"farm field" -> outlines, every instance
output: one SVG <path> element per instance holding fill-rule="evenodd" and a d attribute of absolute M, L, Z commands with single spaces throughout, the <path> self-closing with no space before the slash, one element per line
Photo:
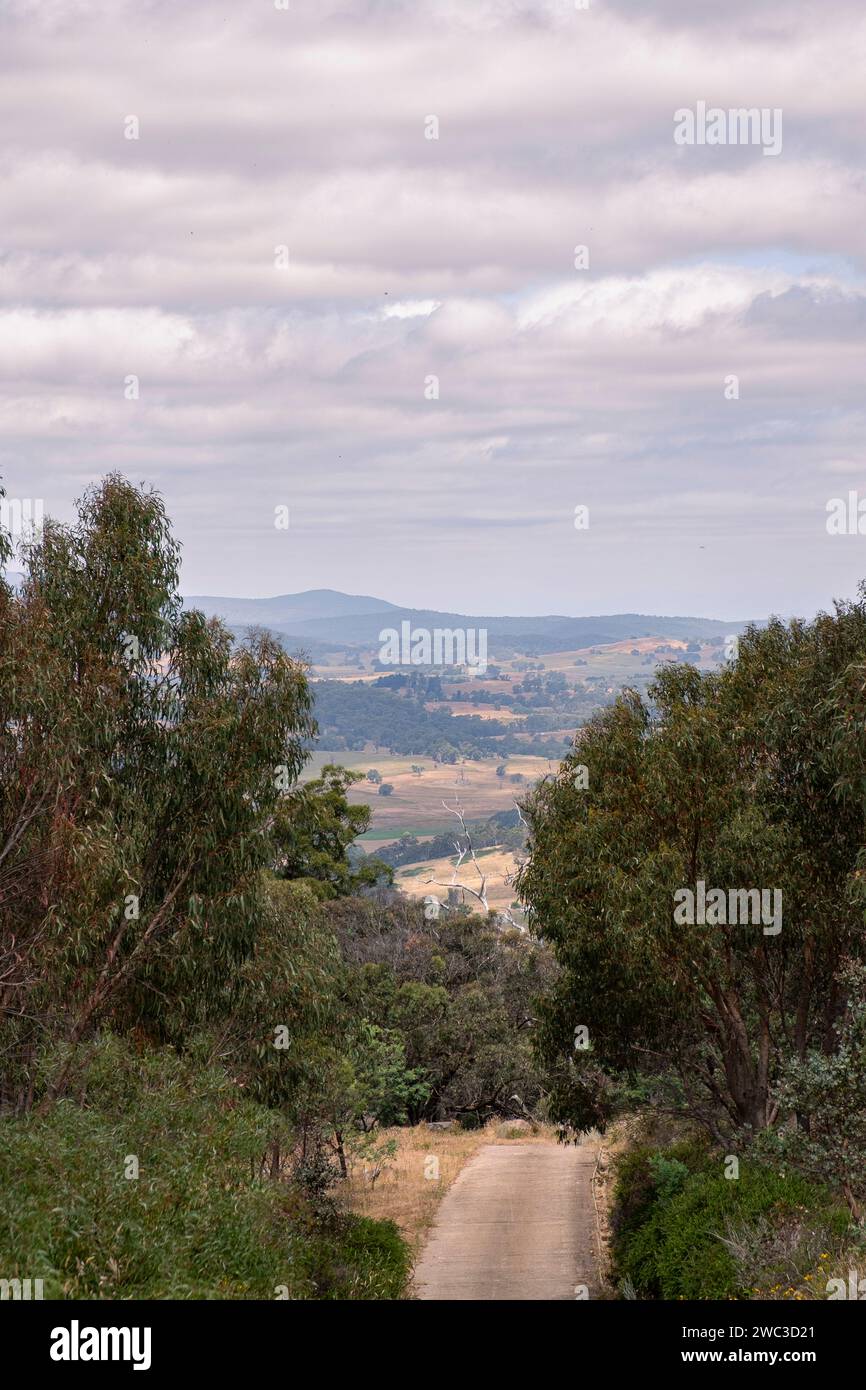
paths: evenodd
<path fill-rule="evenodd" d="M 656 636 L 625 639 L 611 643 L 546 653 L 528 658 L 520 654 L 498 657 L 494 648 L 488 656 L 489 665 L 498 669 L 506 679 L 484 681 L 484 690 L 494 697 L 507 697 L 511 684 L 524 678 L 527 659 L 547 672 L 560 671 L 570 675 L 576 683 L 593 676 L 606 676 L 617 682 L 627 682 L 637 677 L 651 675 L 655 666 L 685 651 L 688 643 L 679 638 Z M 373 682 L 383 674 L 374 664 L 377 653 L 372 650 L 364 653 L 364 666 L 342 664 L 337 657 L 333 662 L 316 662 L 311 665 L 314 677 L 328 680 Z M 722 655 L 719 645 L 705 642 L 700 644 L 700 655 L 695 654 L 695 663 L 702 669 L 712 669 L 718 665 Z M 447 682 L 450 690 L 469 693 L 480 688 L 475 677 L 465 678 Z"/>
<path fill-rule="evenodd" d="M 435 764 L 429 759 L 396 757 L 371 750 L 363 752 L 328 752 L 317 748 L 304 770 L 303 781 L 318 776 L 325 763 L 333 762 L 364 772 L 374 767 L 394 789 L 390 796 L 381 796 L 375 784 L 365 781 L 350 788 L 349 798 L 352 803 L 369 805 L 373 814 L 370 829 L 360 842 L 374 841 L 380 845 L 405 833 L 433 835 L 456 825 L 456 818 L 443 808 L 443 800 L 453 806 L 458 802 L 467 819 L 487 818 L 497 812 L 512 809 L 515 801 L 539 778 L 555 770 L 555 765 L 546 758 L 516 755 L 503 760 L 507 770 L 504 779 L 495 775 L 501 760 L 494 759 L 458 764 Z M 413 763 L 425 770 L 419 775 L 411 771 Z M 509 779 L 520 775 L 524 781 L 516 783 Z"/>
<path fill-rule="evenodd" d="M 481 704 L 470 701 L 427 701 L 426 709 L 447 708 L 454 716 L 474 716 L 483 720 L 493 720 L 499 723 L 510 723 L 525 720 L 526 715 L 516 713 L 504 708 L 497 708 L 491 704 Z"/>
<path fill-rule="evenodd" d="M 543 667 L 545 672 L 561 672 L 569 676 L 574 684 L 591 677 L 606 677 L 612 685 L 627 684 L 639 677 L 643 679 L 651 678 L 656 667 L 684 652 L 687 647 L 686 642 L 675 638 L 654 637 L 632 639 L 586 648 L 546 653 L 532 658 L 533 662 Z M 708 644 L 702 644 L 699 655 L 695 654 L 695 664 L 701 669 L 712 670 L 719 665 L 719 649 Z M 514 681 L 519 681 L 524 673 L 519 669 L 526 658 L 518 657 L 496 663 L 502 672 L 512 676 Z"/>
<path fill-rule="evenodd" d="M 444 903 L 451 883 L 457 855 L 402 867 L 395 872 L 395 885 L 408 896 L 422 899 L 431 894 Z M 518 859 L 511 850 L 489 847 L 477 851 L 478 863 L 486 880 L 486 897 L 490 908 L 500 910 L 510 908 L 515 899 L 515 891 L 511 879 L 518 866 Z M 481 881 L 475 865 L 467 855 L 460 868 L 457 886 L 465 885 L 476 892 L 480 891 Z M 470 893 L 462 894 L 465 904 L 475 910 L 480 910 L 478 900 Z"/>

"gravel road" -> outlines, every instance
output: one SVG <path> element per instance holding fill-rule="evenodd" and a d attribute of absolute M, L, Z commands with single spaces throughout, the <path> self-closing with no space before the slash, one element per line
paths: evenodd
<path fill-rule="evenodd" d="M 567 1146 L 551 1143 L 524 1143 L 483 1146 L 458 1176 L 443 1200 L 429 1238 L 416 1267 L 415 1286 L 421 1300 L 573 1300 L 581 1296 L 581 1286 L 585 1286 L 591 1299 L 597 1290 L 595 1215 L 591 1181 L 598 1153 L 595 1145 Z"/>

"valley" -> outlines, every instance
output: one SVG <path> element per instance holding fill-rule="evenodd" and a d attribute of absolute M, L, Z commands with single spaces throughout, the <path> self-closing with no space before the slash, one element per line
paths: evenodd
<path fill-rule="evenodd" d="M 319 734 L 301 778 L 312 781 L 328 763 L 340 764 L 360 775 L 348 794 L 350 803 L 370 808 L 370 827 L 357 843 L 364 852 L 393 862 L 395 886 L 410 898 L 446 897 L 459 859 L 452 841 L 462 832 L 457 812 L 463 814 L 485 878 L 483 893 L 492 910 L 514 909 L 513 876 L 519 864 L 524 838 L 515 807 L 539 779 L 554 776 L 580 727 L 628 686 L 645 695 L 657 671 L 665 665 L 689 663 L 701 671 L 716 669 L 726 656 L 726 643 L 741 624 L 698 619 L 629 617 L 627 635 L 621 635 L 625 619 L 522 619 L 526 631 L 518 638 L 502 629 L 492 641 L 486 669 L 481 673 L 465 666 L 385 664 L 380 647 L 368 641 L 369 614 L 341 611 L 353 605 L 349 595 L 329 600 L 317 593 L 310 601 L 318 616 L 303 618 L 305 595 L 263 601 L 271 621 L 290 611 L 295 627 L 327 628 L 329 601 L 352 646 L 318 643 L 309 663 Z M 551 646 L 550 631 L 563 630 L 566 623 L 607 639 L 569 647 Z M 456 883 L 480 890 L 481 880 L 468 855 L 461 863 Z M 491 842 L 490 823 L 493 817 L 512 821 L 501 843 Z M 393 624 L 408 609 L 374 609 L 375 620 Z M 479 903 L 468 891 L 456 897 L 477 909 Z M 517 622 L 500 618 L 493 625 Z M 224 601 L 234 617 L 233 601 Z"/>

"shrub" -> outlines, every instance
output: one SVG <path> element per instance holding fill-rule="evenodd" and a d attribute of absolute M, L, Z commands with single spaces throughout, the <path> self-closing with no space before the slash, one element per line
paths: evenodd
<path fill-rule="evenodd" d="M 654 1177 L 649 1161 L 652 1151 L 645 1145 L 625 1152 L 617 1161 L 613 1208 L 611 1214 L 611 1228 L 615 1253 L 619 1251 L 626 1238 L 640 1228 L 647 1217 L 656 1193 Z"/>
<path fill-rule="evenodd" d="M 834 1183 L 843 1191 L 853 1216 L 859 1218 L 866 1205 L 866 966 L 850 962 L 836 975 L 840 991 L 847 1000 L 847 1010 L 836 1030 L 837 1050 L 828 1056 L 823 1050 L 811 1049 L 803 1058 L 792 1059 L 783 1072 L 777 1095 L 785 1111 L 797 1116 L 797 1123 L 767 1132 L 759 1138 L 763 1150 L 780 1162 L 789 1162 L 809 1176 Z"/>
<path fill-rule="evenodd" d="M 613 1220 L 615 1272 L 621 1281 L 629 1280 L 638 1297 L 709 1299 L 748 1297 L 757 1284 L 792 1278 L 792 1272 L 814 1260 L 815 1247 L 837 1243 L 849 1229 L 849 1216 L 825 1188 L 797 1174 L 778 1172 L 754 1162 L 742 1161 L 738 1180 L 725 1178 L 721 1159 L 693 1146 L 678 1145 L 662 1152 L 636 1151 L 620 1162 Z"/>
<path fill-rule="evenodd" d="M 655 1192 L 659 1201 L 667 1201 L 681 1191 L 689 1174 L 689 1167 L 678 1158 L 668 1157 L 663 1154 L 654 1154 L 649 1161 L 653 1176 Z"/>
<path fill-rule="evenodd" d="M 627 1236 L 640 1228 L 647 1219 L 653 1204 L 665 1199 L 681 1188 L 688 1174 L 699 1169 L 707 1161 L 707 1148 L 701 1139 L 680 1141 L 660 1152 L 645 1144 L 632 1149 L 621 1156 L 617 1163 L 615 1195 L 611 1223 L 615 1246 L 621 1244 Z"/>
<path fill-rule="evenodd" d="M 222 1070 L 165 1050 L 138 1056 L 114 1038 L 101 1038 L 86 1074 L 83 1104 L 59 1100 L 47 1114 L 0 1121 L 0 1265 L 5 1277 L 43 1278 L 46 1298 L 183 1299 L 274 1298 L 283 1286 L 292 1298 L 398 1298 L 408 1278 L 408 1256 L 393 1228 L 336 1213 L 322 1221 L 298 1187 L 264 1175 L 262 1159 L 281 1123 L 278 1114 L 244 1098 Z M 133 1155 L 138 1162 L 138 1177 L 127 1177 Z"/>
<path fill-rule="evenodd" d="M 300 1268 L 309 1284 L 303 1296 L 325 1300 L 394 1300 L 403 1297 L 411 1271 L 409 1250 L 394 1223 L 337 1213 L 330 1228 L 320 1233 L 315 1241 L 308 1242 L 300 1260 Z"/>

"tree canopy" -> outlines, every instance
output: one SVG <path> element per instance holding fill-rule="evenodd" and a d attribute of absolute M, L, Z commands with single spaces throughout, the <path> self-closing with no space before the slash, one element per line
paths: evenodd
<path fill-rule="evenodd" d="M 0 589 L 0 769 L 3 773 L 0 812 L 0 977 L 7 1038 L 6 1101 L 25 1107 L 33 1100 L 40 1054 L 53 1042 L 76 1043 L 103 1023 L 142 1028 L 157 1038 L 177 1037 L 209 1016 L 235 966 L 251 949 L 259 913 L 259 875 L 274 857 L 268 827 L 280 798 L 278 769 L 295 781 L 313 728 L 306 674 L 269 635 L 253 634 L 238 647 L 221 624 L 182 610 L 176 591 L 178 554 L 160 497 L 112 476 L 86 494 L 71 527 L 47 521 L 42 536 L 27 546 L 27 575 L 20 593 Z M 44 1082 L 49 1094 L 61 1084 L 66 1068 Z"/>
<path fill-rule="evenodd" d="M 541 1049 L 554 1078 L 554 1109 L 561 1121 L 579 1128 L 606 1121 L 625 1097 L 637 1097 L 697 1119 L 717 1136 L 774 1125 L 785 1113 L 778 1085 L 785 1060 L 834 1049 L 848 997 L 840 974 L 848 958 L 863 958 L 864 706 L 866 699 L 866 607 L 862 598 L 810 623 L 773 621 L 740 637 L 738 659 L 715 674 L 680 665 L 662 670 L 646 701 L 629 691 L 588 724 L 555 779 L 543 783 L 526 801 L 532 851 L 517 880 L 536 927 L 553 946 L 564 972 L 542 1010 Z M 784 909 L 779 933 L 754 923 L 678 923 L 674 895 L 702 884 L 725 892 L 758 889 L 780 893 Z M 586 765 L 588 778 L 576 779 L 577 766 Z"/>

